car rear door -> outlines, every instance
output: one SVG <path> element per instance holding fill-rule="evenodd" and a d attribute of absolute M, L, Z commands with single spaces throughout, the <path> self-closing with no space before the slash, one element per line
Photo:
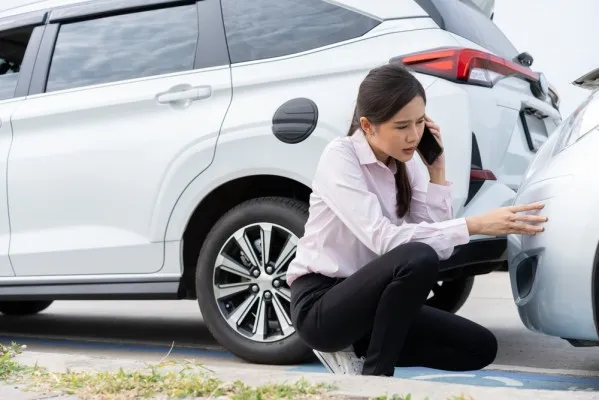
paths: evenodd
<path fill-rule="evenodd" d="M 199 174 L 211 164 L 220 127 L 231 98 L 231 78 L 223 32 L 221 43 L 212 28 L 220 24 L 219 0 L 151 2 L 132 0 L 127 2 L 86 2 L 53 10 L 41 46 L 31 85 L 31 94 L 13 116 L 14 139 L 9 157 L 8 185 L 12 232 L 10 255 L 17 276 L 143 274 L 161 271 L 165 255 L 164 230 L 154 224 L 167 185 L 180 155 L 192 151 L 204 154 L 187 167 L 191 174 Z"/>

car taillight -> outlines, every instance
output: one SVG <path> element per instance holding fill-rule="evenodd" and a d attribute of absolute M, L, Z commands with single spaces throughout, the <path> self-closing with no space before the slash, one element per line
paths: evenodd
<path fill-rule="evenodd" d="M 493 172 L 489 170 L 477 169 L 471 169 L 470 174 L 470 179 L 473 180 L 481 181 L 490 180 L 495 180 L 497 179 Z"/>
<path fill-rule="evenodd" d="M 434 50 L 406 55 L 394 58 L 390 62 L 400 62 L 407 66 L 413 71 L 436 76 L 456 82 L 491 87 L 500 79 L 507 76 L 515 76 L 534 83 L 539 80 L 538 74 L 528 68 L 494 55 L 482 51 L 465 48 L 440 48 Z"/>

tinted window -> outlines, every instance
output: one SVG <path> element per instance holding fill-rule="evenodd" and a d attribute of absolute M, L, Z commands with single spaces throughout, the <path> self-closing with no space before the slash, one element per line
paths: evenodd
<path fill-rule="evenodd" d="M 47 84 L 47 91 L 52 91 L 150 76 L 193 69 L 198 33 L 198 23 L 196 6 L 186 6 L 155 10 L 109 17 L 62 25 L 58 35 Z"/>
<path fill-rule="evenodd" d="M 324 46 L 361 36 L 379 24 L 380 22 L 371 18 L 320 0 L 222 0 L 223 13 L 231 61 L 233 63 L 283 56 Z"/>
<path fill-rule="evenodd" d="M 33 28 L 28 28 L 8 32 L 0 33 L 0 100 L 4 100 L 13 98 L 16 90 L 21 65 Z"/>
<path fill-rule="evenodd" d="M 518 50 L 488 16 L 485 15 L 475 4 L 468 0 L 453 1 L 441 0 L 416 0 L 428 13 L 440 27 L 475 43 L 502 57 L 510 60 L 519 54 Z"/>

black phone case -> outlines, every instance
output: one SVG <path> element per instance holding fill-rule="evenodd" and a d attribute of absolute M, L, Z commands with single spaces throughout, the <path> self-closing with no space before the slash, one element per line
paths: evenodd
<path fill-rule="evenodd" d="M 426 126 L 423 135 L 420 141 L 418 146 L 418 150 L 424 159 L 425 162 L 429 165 L 433 164 L 436 159 L 443 153 L 443 149 L 438 143 L 428 128 Z"/>

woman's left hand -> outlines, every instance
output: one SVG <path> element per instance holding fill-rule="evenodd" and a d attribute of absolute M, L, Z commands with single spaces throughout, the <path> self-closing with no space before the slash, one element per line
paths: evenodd
<path fill-rule="evenodd" d="M 425 164 L 428 168 L 431 179 L 431 182 L 442 184 L 445 185 L 445 153 L 443 152 L 433 163 L 432 165 Z M 425 115 L 425 123 L 431 132 L 435 137 L 441 146 L 443 146 L 443 143 L 439 125 L 438 125 L 427 115 Z"/>

